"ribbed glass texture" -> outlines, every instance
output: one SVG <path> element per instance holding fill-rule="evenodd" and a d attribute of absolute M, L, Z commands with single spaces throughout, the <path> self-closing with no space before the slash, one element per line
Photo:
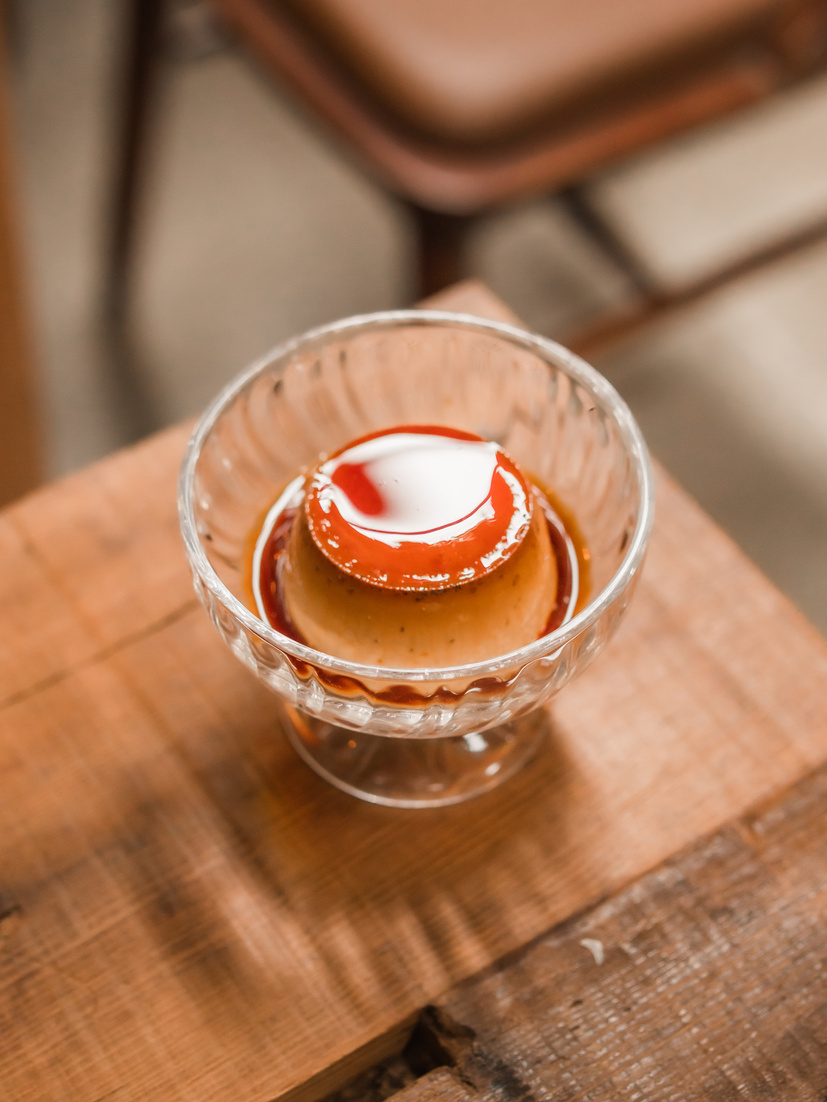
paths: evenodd
<path fill-rule="evenodd" d="M 461 736 L 510 721 L 545 702 L 602 650 L 625 612 L 643 559 L 653 517 L 651 472 L 645 445 L 627 408 L 604 378 L 559 345 L 514 328 L 466 316 L 429 311 L 402 311 L 354 318 L 311 332 L 274 350 L 231 384 L 205 413 L 191 441 L 182 467 L 179 501 L 182 530 L 198 594 L 233 654 L 292 706 L 318 721 L 373 735 L 410 738 Z M 252 542 L 268 509 L 286 484 L 320 457 L 371 431 L 413 423 L 451 426 L 497 441 L 528 474 L 550 490 L 575 518 L 591 557 L 590 601 L 568 625 L 520 650 L 472 665 L 438 669 L 392 670 L 358 665 L 313 650 L 276 632 L 252 611 L 249 571 Z M 408 691 L 407 703 L 391 702 L 400 685 Z"/>

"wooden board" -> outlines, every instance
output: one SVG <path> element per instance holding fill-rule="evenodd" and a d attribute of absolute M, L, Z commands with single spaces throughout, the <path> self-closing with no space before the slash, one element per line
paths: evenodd
<path fill-rule="evenodd" d="M 827 754 L 827 645 L 678 488 L 658 471 L 658 514 L 649 557 L 632 610 L 608 652 L 554 704 L 548 748 L 532 766 L 501 789 L 469 804 L 437 811 L 397 811 L 364 805 L 326 786 L 298 760 L 280 733 L 277 703 L 227 652 L 194 597 L 177 530 L 174 491 L 187 428 L 176 428 L 25 499 L 0 518 L 0 616 L 7 629 L 0 640 L 0 1072 L 4 1099 L 267 1100 L 289 1091 L 315 1099 L 401 1045 L 420 1009 L 464 979 L 627 884 L 674 853 L 810 772 Z M 467 286 L 445 297 L 445 305 L 502 315 L 502 307 L 479 287 Z"/>
<path fill-rule="evenodd" d="M 823 1102 L 827 1085 L 827 942 L 824 931 L 827 889 L 827 769 L 821 769 L 781 797 L 694 845 L 604 903 L 555 929 L 524 950 L 450 993 L 428 1017 L 442 1046 L 435 1058 L 443 1063 L 398 1096 L 399 1102 L 430 1102 L 431 1098 L 493 1102 L 502 1098 L 605 1102 L 621 1099 L 696 1102 Z"/>

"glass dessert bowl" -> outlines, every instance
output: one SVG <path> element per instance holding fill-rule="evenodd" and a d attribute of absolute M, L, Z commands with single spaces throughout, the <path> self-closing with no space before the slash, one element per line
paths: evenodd
<path fill-rule="evenodd" d="M 458 314 L 416 309 L 361 316 L 316 329 L 275 349 L 230 384 L 203 414 L 187 449 L 178 486 L 181 526 L 197 592 L 230 650 L 283 700 L 283 729 L 304 761 L 335 786 L 368 801 L 400 807 L 428 807 L 459 802 L 502 783 L 533 756 L 548 731 L 544 704 L 603 649 L 627 609 L 644 557 L 653 519 L 652 475 L 646 447 L 629 410 L 608 382 L 586 363 L 554 342 L 506 325 Z M 412 500 L 428 521 L 402 516 L 393 496 L 414 455 L 417 474 Z M 461 483 L 459 506 L 451 495 Z"/>

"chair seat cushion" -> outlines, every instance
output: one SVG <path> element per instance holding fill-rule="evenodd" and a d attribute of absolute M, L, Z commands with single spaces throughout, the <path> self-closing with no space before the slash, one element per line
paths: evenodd
<path fill-rule="evenodd" d="M 443 142 L 475 144 L 492 142 L 523 134 L 551 116 L 665 80 L 762 30 L 779 6 L 778 0 L 287 0 L 290 11 L 349 76 L 385 110 L 426 137 Z"/>

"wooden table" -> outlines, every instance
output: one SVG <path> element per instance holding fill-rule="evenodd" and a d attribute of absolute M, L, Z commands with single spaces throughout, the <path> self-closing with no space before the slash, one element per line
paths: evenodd
<path fill-rule="evenodd" d="M 397 1102 L 482 1099 L 823 1099 L 827 1090 L 827 645 L 662 471 L 658 472 L 658 519 L 644 576 L 629 616 L 606 654 L 554 703 L 549 746 L 536 763 L 495 793 L 450 809 L 406 812 L 364 805 L 330 788 L 305 767 L 276 730 L 276 701 L 230 656 L 194 597 L 178 534 L 174 486 L 188 428 L 173 429 L 23 500 L 0 516 L 2 652 L 0 675 L 0 1098 L 4 1100 L 224 1100 L 319 1099 L 371 1068 L 349 1097 L 372 1098 L 376 1083 L 401 1087 Z M 442 304 L 502 316 L 505 307 L 473 284 L 447 293 Z"/>

